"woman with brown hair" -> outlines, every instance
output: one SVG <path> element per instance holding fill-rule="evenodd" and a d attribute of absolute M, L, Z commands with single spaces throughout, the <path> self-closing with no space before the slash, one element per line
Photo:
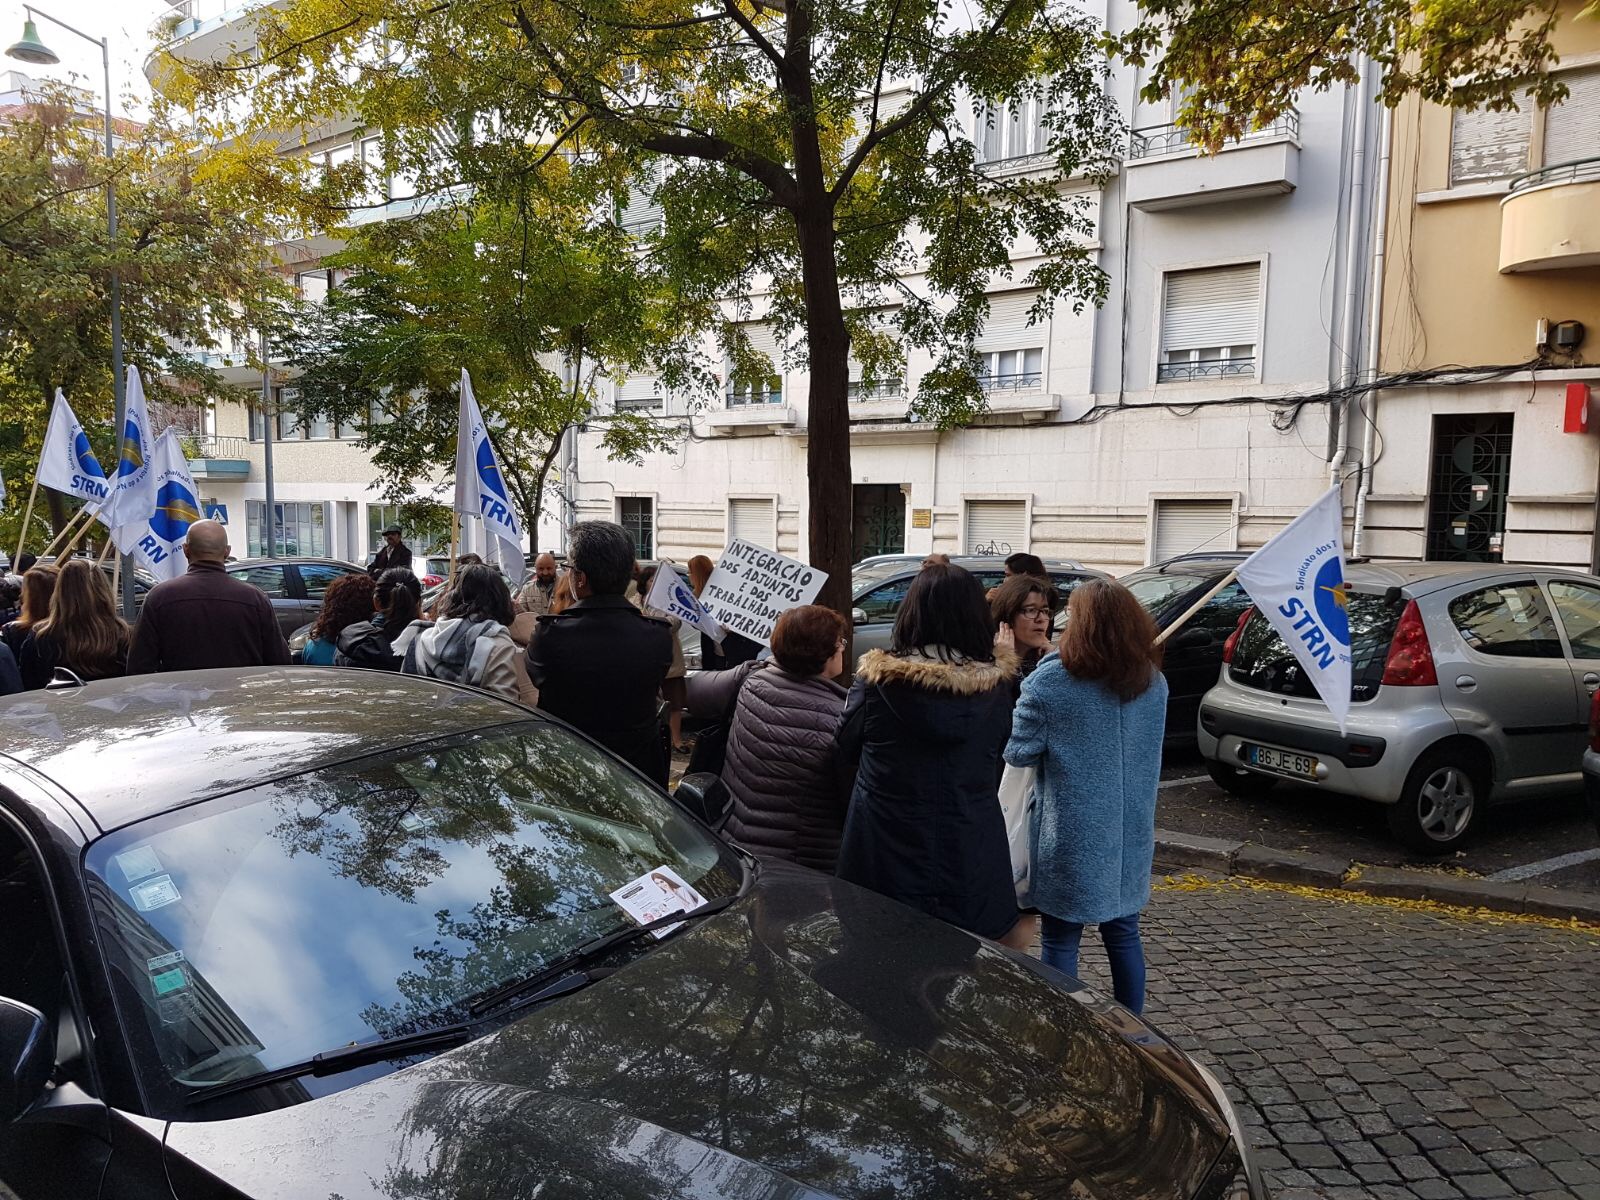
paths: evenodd
<path fill-rule="evenodd" d="M 57 567 L 36 565 L 22 576 L 21 611 L 19 616 L 0 629 L 0 638 L 13 654 L 19 656 L 23 644 L 32 627 L 46 620 L 59 572 Z"/>
<path fill-rule="evenodd" d="M 46 619 L 31 627 L 18 659 L 25 689 L 38 689 L 48 685 L 57 667 L 64 667 L 86 682 L 125 675 L 130 636 L 129 627 L 117 613 L 107 575 L 99 566 L 84 559 L 73 559 L 60 568 Z"/>
<path fill-rule="evenodd" d="M 301 653 L 301 662 L 305 665 L 334 666 L 339 637 L 348 627 L 368 620 L 373 612 L 374 579 L 366 574 L 351 573 L 341 576 L 329 585 L 307 641 Z"/>
<path fill-rule="evenodd" d="M 1153 621 L 1131 592 L 1113 581 L 1091 580 L 1073 590 L 1058 655 L 1045 660 L 1023 684 L 1004 758 L 1012 765 L 1037 767 L 1030 841 L 1031 861 L 1030 893 L 1021 902 L 1040 911 L 1042 961 L 1075 977 L 1084 926 L 1097 924 L 1109 958 L 1116 1000 L 1137 1014 L 1143 1010 L 1146 970 L 1137 922 L 1149 898 L 1154 846 L 1155 810 L 1167 697 Z"/>
<path fill-rule="evenodd" d="M 992 617 L 1001 628 L 1002 637 L 1008 629 L 1020 662 L 1017 686 L 1051 653 L 1050 636 L 1052 619 L 1056 604 L 1056 596 L 1051 585 L 1036 577 L 1024 575 L 1015 575 L 1006 579 L 990 593 L 989 603 Z"/>

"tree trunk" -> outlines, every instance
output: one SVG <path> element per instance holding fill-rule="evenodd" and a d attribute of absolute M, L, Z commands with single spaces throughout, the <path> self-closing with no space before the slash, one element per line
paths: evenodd
<path fill-rule="evenodd" d="M 819 205 L 821 211 L 803 206 L 796 219 L 805 299 L 810 377 L 807 463 L 809 511 L 809 561 L 829 575 L 817 601 L 849 617 L 852 513 L 852 485 L 848 409 L 849 339 L 840 298 L 831 210 Z"/>

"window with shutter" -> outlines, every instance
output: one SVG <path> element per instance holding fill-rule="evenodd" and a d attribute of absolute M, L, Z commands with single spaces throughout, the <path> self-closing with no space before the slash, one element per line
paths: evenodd
<path fill-rule="evenodd" d="M 989 313 L 976 346 L 981 362 L 978 385 L 986 392 L 1032 390 L 1042 386 L 1042 353 L 1048 329 L 1044 322 L 1029 324 L 1030 311 L 1039 296 L 1035 290 L 988 296 Z"/>
<path fill-rule="evenodd" d="M 660 412 L 664 408 L 657 378 L 653 376 L 629 376 L 618 385 L 616 407 L 617 412 Z"/>
<path fill-rule="evenodd" d="M 1225 551 L 1233 549 L 1235 520 L 1232 503 L 1226 500 L 1156 500 L 1151 541 L 1150 562 L 1157 563 L 1188 553 Z"/>
<path fill-rule="evenodd" d="M 776 501 L 770 498 L 734 498 L 729 500 L 727 518 L 727 535 L 729 543 L 735 538 L 771 549 L 776 539 Z"/>
<path fill-rule="evenodd" d="M 1542 166 L 1552 166 L 1600 156 L 1600 68 L 1590 68 L 1585 70 L 1561 73 L 1560 78 L 1569 88 L 1569 98 L 1547 111 Z"/>
<path fill-rule="evenodd" d="M 1531 109 L 1524 108 L 1519 111 L 1453 110 L 1450 156 L 1450 185 L 1457 186 L 1468 182 L 1505 178 L 1527 169 L 1528 146 L 1531 127 Z"/>
<path fill-rule="evenodd" d="M 660 227 L 663 217 L 663 211 L 655 196 L 660 182 L 660 171 L 653 163 L 647 166 L 630 188 L 627 202 L 619 208 L 617 216 L 618 225 L 626 232 L 637 235 L 652 232 Z"/>
<path fill-rule="evenodd" d="M 1028 550 L 1027 503 L 1022 500 L 968 500 L 965 505 L 964 524 L 965 553 L 1006 555 Z"/>
<path fill-rule="evenodd" d="M 728 407 L 782 403 L 782 364 L 776 335 L 767 323 L 746 323 L 742 327 L 753 351 L 766 357 L 773 365 L 775 373 L 760 381 L 735 378 L 735 366 L 731 361 L 726 364 L 727 383 L 726 400 Z"/>
<path fill-rule="evenodd" d="M 1258 262 L 1167 273 L 1164 281 L 1160 356 L 1158 382 L 1253 376 L 1256 372 L 1256 339 L 1259 321 L 1261 267 Z"/>

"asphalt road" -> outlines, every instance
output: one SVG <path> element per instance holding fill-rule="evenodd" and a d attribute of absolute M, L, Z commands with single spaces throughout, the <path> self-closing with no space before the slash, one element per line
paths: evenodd
<path fill-rule="evenodd" d="M 1592 1034 L 1600 1018 L 1600 935 L 1519 920 L 1473 919 L 1414 905 L 1193 877 L 1175 884 L 1160 881 L 1142 922 L 1150 968 L 1148 1018 L 1217 1074 L 1232 1095 L 1278 1200 L 1455 1200 L 1460 1197 L 1600 1200 L 1600 1044 Z M 1080 970 L 1089 985 L 1109 991 L 1101 948 L 1086 937 Z"/>
<path fill-rule="evenodd" d="M 1311 786 L 1282 782 L 1264 797 L 1246 800 L 1229 795 L 1208 780 L 1203 762 L 1194 751 L 1168 751 L 1164 759 L 1162 788 L 1158 801 L 1158 826 L 1163 829 L 1247 841 L 1273 848 L 1331 854 L 1374 865 L 1443 867 L 1485 877 L 1508 871 L 1542 885 L 1600 893 L 1600 838 L 1577 790 L 1569 797 L 1503 806 L 1487 810 L 1476 836 L 1465 850 L 1441 859 L 1417 855 L 1391 840 L 1381 806 L 1354 799 L 1330 795 Z M 1563 865 L 1561 860 L 1592 853 L 1586 860 Z"/>

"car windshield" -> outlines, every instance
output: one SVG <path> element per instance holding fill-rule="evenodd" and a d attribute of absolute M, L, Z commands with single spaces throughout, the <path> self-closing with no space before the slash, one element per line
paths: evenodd
<path fill-rule="evenodd" d="M 1230 679 L 1243 686 L 1284 695 L 1315 698 L 1318 694 L 1313 683 L 1285 641 L 1259 612 L 1254 614 L 1241 633 L 1229 670 Z M 1372 700 L 1379 690 L 1392 636 L 1403 605 L 1386 603 L 1383 595 L 1349 592 L 1346 605 L 1352 642 L 1352 701 Z"/>
<path fill-rule="evenodd" d="M 851 568 L 852 597 L 859 597 L 865 589 L 889 579 L 915 565 L 915 560 L 900 558 L 874 562 L 859 563 Z"/>
<path fill-rule="evenodd" d="M 302 1061 L 330 1048 L 418 1031 L 469 1017 L 472 998 L 524 977 L 592 939 L 633 924 L 611 895 L 645 876 L 686 884 L 708 900 L 737 892 L 743 874 L 737 857 L 640 778 L 562 728 L 530 720 L 291 777 L 131 825 L 97 841 L 87 855 L 90 888 L 129 1044 L 150 1098 L 169 1115 L 206 1088 Z M 378 1066 L 274 1089 L 279 1104 L 342 1088 L 394 1066 Z"/>
<path fill-rule="evenodd" d="M 1129 577 L 1122 581 L 1136 599 L 1152 616 L 1158 618 L 1175 599 L 1185 595 L 1210 582 L 1206 577 L 1182 573 L 1164 573 Z"/>

